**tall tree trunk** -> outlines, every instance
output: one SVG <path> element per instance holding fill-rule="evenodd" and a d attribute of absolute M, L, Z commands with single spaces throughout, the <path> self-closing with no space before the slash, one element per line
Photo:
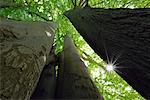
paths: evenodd
<path fill-rule="evenodd" d="M 48 64 L 44 66 L 43 70 L 40 76 L 40 78 L 36 87 L 36 88 L 33 93 L 30 99 L 54 99 L 55 95 L 56 85 L 56 74 L 55 67 L 57 59 L 55 58 L 57 58 L 55 54 L 54 55 L 54 50 L 52 47 L 49 57 L 49 62 Z"/>
<path fill-rule="evenodd" d="M 54 30 L 55 28 L 54 23 L 34 22 L 25 22 L 2 19 L 1 18 L 0 25 L 0 48 L 1 52 L 0 53 L 0 80 L 1 84 L 0 89 L 0 98 L 3 99 L 29 99 L 39 79 L 42 70 L 45 64 L 48 57 L 49 52 L 51 49 L 53 43 L 54 35 Z"/>
<path fill-rule="evenodd" d="M 92 81 L 87 71 L 86 67 L 83 62 L 82 62 L 78 53 L 71 39 L 67 36 L 66 38 L 65 36 L 64 46 L 64 50 L 61 54 L 59 62 L 60 64 L 58 70 L 58 79 L 57 90 L 56 97 L 60 99 L 84 99 L 89 100 L 87 99 L 101 100 L 103 99 L 101 95 L 98 92 L 98 90 Z"/>
<path fill-rule="evenodd" d="M 112 9 L 90 8 L 86 8 L 82 9 L 78 8 L 77 9 L 71 10 L 65 13 L 65 14 L 70 20 L 75 27 L 83 37 L 94 50 L 102 59 L 107 60 L 108 63 L 115 62 L 116 65 L 115 70 L 120 76 L 124 79 L 136 90 L 144 97 L 148 99 L 150 99 L 150 49 L 150 9 Z M 109 59 L 107 59 L 107 54 L 108 56 Z"/>

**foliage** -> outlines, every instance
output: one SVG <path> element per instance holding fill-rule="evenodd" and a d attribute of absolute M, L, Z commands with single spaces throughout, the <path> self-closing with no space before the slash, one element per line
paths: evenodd
<path fill-rule="evenodd" d="M 63 14 L 66 11 L 74 7 L 74 6 L 71 0 L 6 0 L 8 1 L 2 0 L 4 1 L 0 1 L 1 2 L 8 2 L 6 3 L 11 5 L 10 6 L 1 8 L 0 11 L 0 16 L 16 20 L 29 21 L 53 21 L 57 22 L 59 27 L 55 35 L 55 40 L 54 45 L 56 45 L 56 53 L 60 52 L 62 49 L 63 45 L 62 45 L 64 37 L 66 34 L 70 34 L 74 41 L 81 55 L 81 59 L 84 61 L 87 66 L 92 77 L 95 83 L 106 100 L 110 100 L 108 99 L 115 100 L 143 100 L 143 98 L 134 90 L 121 78 L 114 72 L 107 72 L 105 69 L 106 64 L 103 60 L 99 58 L 78 33 L 73 26 L 69 21 Z M 127 8 L 146 8 L 150 7 L 150 1 L 148 0 L 89 0 L 89 4 L 91 7 L 110 8 L 116 8 L 120 7 Z"/>

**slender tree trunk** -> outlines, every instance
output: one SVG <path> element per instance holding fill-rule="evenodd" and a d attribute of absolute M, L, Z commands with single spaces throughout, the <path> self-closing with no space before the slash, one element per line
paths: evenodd
<path fill-rule="evenodd" d="M 48 64 L 44 66 L 43 70 L 40 76 L 40 78 L 36 87 L 36 88 L 33 93 L 30 99 L 52 99 L 50 100 L 54 99 L 55 95 L 56 85 L 56 74 L 55 67 L 57 59 L 55 58 L 57 58 L 55 54 L 54 55 L 54 50 L 52 47 L 49 57 L 49 62 Z"/>
<path fill-rule="evenodd" d="M 0 83 L 0 98 L 3 99 L 19 99 L 23 100 L 25 99 L 29 99 L 32 93 L 35 88 L 40 76 L 42 70 L 47 60 L 49 52 L 51 49 L 53 43 L 54 35 L 54 30 L 55 28 L 54 23 L 34 22 L 25 22 L 2 19 L 1 18 L 0 25 L 0 48 L 1 52 L 0 53 Z"/>
<path fill-rule="evenodd" d="M 89 100 L 87 99 L 101 100 L 103 99 L 101 95 L 98 92 L 98 90 L 92 81 L 87 71 L 86 67 L 82 61 L 81 62 L 80 57 L 71 39 L 67 36 L 65 39 L 64 44 L 64 50 L 61 54 L 59 62 L 60 64 L 58 70 L 59 68 L 58 75 L 58 79 L 57 90 L 56 97 L 60 99 L 84 99 Z"/>
<path fill-rule="evenodd" d="M 65 13 L 75 27 L 83 37 L 94 50 L 102 59 L 107 60 L 108 63 L 113 62 L 116 64 L 115 71 L 124 79 L 136 90 L 144 97 L 148 99 L 150 99 L 150 9 L 112 9 L 90 8 L 86 8 L 82 9 L 78 8 L 77 9 L 71 10 Z M 107 59 L 107 54 L 108 56 L 109 59 Z"/>

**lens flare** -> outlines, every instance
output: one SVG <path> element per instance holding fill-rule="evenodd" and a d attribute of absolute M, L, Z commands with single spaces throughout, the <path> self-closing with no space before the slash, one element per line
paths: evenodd
<path fill-rule="evenodd" d="M 106 69 L 106 70 L 110 72 L 111 71 L 113 71 L 115 66 L 112 64 L 107 64 Z"/>

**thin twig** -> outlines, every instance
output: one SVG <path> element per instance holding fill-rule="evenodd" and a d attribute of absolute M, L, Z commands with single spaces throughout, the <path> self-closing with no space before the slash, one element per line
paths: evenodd
<path fill-rule="evenodd" d="M 30 14 L 33 15 L 34 14 L 39 17 L 45 20 L 46 21 L 53 21 L 51 20 L 50 20 L 47 18 L 43 16 L 42 15 L 44 14 L 40 14 L 32 11 L 26 11 Z"/>
<path fill-rule="evenodd" d="M 80 0 L 79 6 L 83 8 L 88 6 L 88 0 Z"/>
<path fill-rule="evenodd" d="M 75 0 L 71 0 L 74 7 L 75 9 L 77 1 Z"/>
<path fill-rule="evenodd" d="M 11 7 L 16 8 L 25 7 L 27 5 L 12 3 L 14 2 L 4 2 L 0 1 L 0 8 L 7 8 Z"/>
<path fill-rule="evenodd" d="M 129 1 L 129 2 L 122 5 L 121 8 L 123 8 L 127 5 L 126 9 L 129 5 L 127 4 L 129 4 L 133 1 Z"/>
<path fill-rule="evenodd" d="M 92 5 L 93 7 L 103 3 L 105 1 L 102 1 L 97 3 Z"/>
<path fill-rule="evenodd" d="M 106 71 L 105 67 L 101 64 L 97 62 L 90 57 L 90 55 L 89 55 L 83 51 L 79 49 L 82 53 L 86 55 L 86 57 L 82 56 L 84 55 L 80 56 L 85 60 L 88 60 L 86 61 L 92 62 L 96 64 L 101 67 L 104 71 Z"/>
<path fill-rule="evenodd" d="M 143 7 L 146 8 L 150 3 L 150 2 L 148 3 Z"/>

